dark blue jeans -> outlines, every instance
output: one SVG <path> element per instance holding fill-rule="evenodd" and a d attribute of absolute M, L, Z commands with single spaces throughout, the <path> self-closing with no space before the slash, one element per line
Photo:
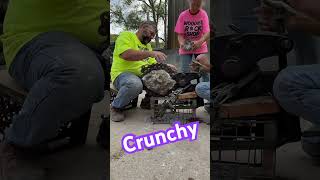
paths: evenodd
<path fill-rule="evenodd" d="M 274 83 L 274 94 L 277 99 L 282 107 L 287 111 L 298 116 L 302 117 L 306 120 L 310 121 L 315 125 L 320 126 L 320 64 L 314 64 L 316 65 L 292 66 L 288 67 L 280 72 L 276 79 Z"/>
<path fill-rule="evenodd" d="M 19 84 L 29 92 L 27 96 L 20 112 L 14 119 L 12 125 L 6 132 L 5 141 L 23 147 L 30 147 L 41 143 L 56 136 L 61 125 L 66 122 L 76 118 L 88 111 L 92 107 L 93 103 L 100 101 L 104 95 L 104 75 L 102 67 L 95 52 L 82 43 L 77 39 L 66 33 L 60 32 L 47 32 L 36 37 L 21 49 L 10 66 L 9 73 Z"/>
<path fill-rule="evenodd" d="M 197 84 L 195 90 L 198 96 L 209 101 L 211 101 L 210 98 L 210 82 L 199 82 L 201 83 Z"/>
<path fill-rule="evenodd" d="M 143 84 L 140 78 L 137 76 L 129 72 L 123 72 L 115 79 L 114 84 L 118 91 L 116 98 L 114 99 L 112 103 L 112 107 L 121 109 L 123 108 L 130 103 L 130 101 L 134 99 L 139 96 L 143 89 Z"/>
<path fill-rule="evenodd" d="M 184 55 L 180 55 L 180 71 L 184 73 L 188 73 L 191 72 L 190 65 L 192 62 L 193 55 L 196 59 L 199 54 L 186 54 Z M 207 73 L 201 73 L 202 81 L 203 82 L 208 82 L 210 81 L 209 76 L 209 74 Z"/>

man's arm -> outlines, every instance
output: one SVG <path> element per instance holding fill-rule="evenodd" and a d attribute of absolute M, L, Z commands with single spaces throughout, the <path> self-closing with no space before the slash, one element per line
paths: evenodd
<path fill-rule="evenodd" d="M 166 55 L 164 53 L 156 51 L 154 51 L 148 50 L 150 51 L 135 50 L 133 47 L 136 45 L 132 44 L 134 41 L 132 38 L 132 34 L 128 32 L 121 32 L 116 41 L 115 46 L 114 55 L 119 57 L 127 61 L 140 61 L 148 58 L 151 57 L 155 58 L 158 62 L 162 62 L 166 59 Z"/>
<path fill-rule="evenodd" d="M 151 51 L 142 51 L 130 49 L 128 50 L 127 50 L 120 55 L 120 57 L 128 61 L 139 61 L 153 56 L 150 54 L 153 52 Z"/>
<path fill-rule="evenodd" d="M 197 56 L 196 60 L 193 60 L 191 64 L 190 65 L 192 70 L 195 71 L 200 68 L 202 72 L 203 71 L 207 73 L 210 73 L 210 71 L 212 67 L 209 61 L 209 59 L 206 54 L 201 54 Z"/>
<path fill-rule="evenodd" d="M 290 17 L 287 22 L 288 28 L 290 29 L 302 31 L 310 33 L 317 35 L 320 35 L 320 1 L 318 0 L 288 0 L 288 3 L 293 7 L 303 13 L 300 13 L 296 16 Z"/>
<path fill-rule="evenodd" d="M 161 62 L 165 61 L 166 57 L 167 57 L 164 53 L 156 51 L 143 51 L 137 50 L 129 49 L 127 50 L 121 54 L 120 53 L 120 57 L 124 59 L 124 60 L 131 61 L 138 61 L 151 57 L 156 58 L 157 61 L 161 61 Z"/>
<path fill-rule="evenodd" d="M 311 33 L 316 35 L 320 35 L 320 1 L 316 0 L 288 0 L 288 2 L 292 8 L 297 12 L 295 13 L 288 13 L 290 14 L 286 19 L 286 25 L 289 30 L 302 31 L 307 33 Z M 258 7 L 260 8 L 256 8 L 256 12 L 259 16 L 258 22 L 259 20 L 260 28 L 263 30 L 270 31 L 274 31 L 274 23 L 272 19 L 273 13 L 272 7 Z M 273 0 L 264 0 L 267 1 L 275 1 Z M 314 15 L 309 15 L 312 14 Z"/>
<path fill-rule="evenodd" d="M 303 31 L 304 32 L 311 33 L 316 35 L 320 35 L 320 21 L 307 16 L 302 16 L 298 17 L 297 16 L 293 17 L 290 17 L 287 21 L 287 26 L 289 30 Z"/>
<path fill-rule="evenodd" d="M 297 10 L 303 12 L 309 16 L 314 18 L 315 19 L 320 20 L 320 1 L 318 0 L 288 0 L 288 3 Z"/>
<path fill-rule="evenodd" d="M 210 61 L 207 55 L 203 54 L 201 54 L 195 59 L 198 61 L 203 65 L 201 66 L 203 71 L 209 73 L 210 73 L 210 71 L 212 67 L 210 63 Z"/>

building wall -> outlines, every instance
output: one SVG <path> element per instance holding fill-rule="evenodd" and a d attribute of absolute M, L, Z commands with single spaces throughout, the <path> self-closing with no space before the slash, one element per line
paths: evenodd
<path fill-rule="evenodd" d="M 253 13 L 253 9 L 258 6 L 259 6 L 260 2 L 255 0 L 213 0 L 214 3 L 211 8 L 212 10 L 212 18 L 214 23 L 217 30 L 217 34 L 223 34 L 228 33 L 231 31 L 228 26 L 229 24 L 233 24 L 237 26 L 244 32 L 256 32 L 257 30 L 257 19 Z"/>

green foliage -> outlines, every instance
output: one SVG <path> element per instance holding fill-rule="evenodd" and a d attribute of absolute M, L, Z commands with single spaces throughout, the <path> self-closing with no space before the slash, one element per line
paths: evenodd
<path fill-rule="evenodd" d="M 165 48 L 165 43 L 164 42 L 160 42 L 158 46 L 159 47 L 156 46 L 156 42 L 152 42 L 154 41 L 150 42 L 151 45 L 153 49 L 155 48 L 160 48 L 161 49 Z"/>
<path fill-rule="evenodd" d="M 142 21 L 142 12 L 138 10 L 138 6 L 133 4 L 133 0 L 122 0 L 122 3 L 115 5 L 111 7 L 111 22 L 122 26 L 126 29 L 124 30 L 137 30 L 137 28 Z M 126 7 L 133 7 L 134 10 L 129 11 L 125 12 L 124 10 L 129 8 Z"/>
<path fill-rule="evenodd" d="M 164 48 L 165 47 L 165 43 L 163 42 L 159 43 L 159 47 L 156 47 L 156 42 L 152 41 L 150 43 L 153 49 L 154 48 Z M 110 43 L 114 43 L 118 37 L 120 35 L 116 34 L 111 34 L 110 37 Z"/>
<path fill-rule="evenodd" d="M 111 9 L 111 22 L 124 27 L 124 30 L 128 30 L 133 31 L 138 29 L 140 23 L 144 20 L 149 20 L 153 21 L 157 24 L 157 28 L 160 20 L 164 20 L 166 15 L 165 13 L 166 5 L 167 1 L 163 0 L 120 0 L 120 3 L 112 6 Z M 159 41 L 160 39 L 157 34 L 155 41 L 156 47 L 160 47 L 161 45 Z M 165 28 L 164 31 L 166 30 Z"/>

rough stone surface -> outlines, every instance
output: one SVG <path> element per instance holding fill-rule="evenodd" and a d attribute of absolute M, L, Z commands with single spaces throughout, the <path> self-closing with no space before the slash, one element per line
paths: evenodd
<path fill-rule="evenodd" d="M 154 70 L 149 73 L 142 78 L 144 85 L 150 90 L 161 95 L 165 95 L 173 88 L 176 83 L 171 77 L 165 70 Z"/>
<path fill-rule="evenodd" d="M 188 40 L 184 42 L 186 43 L 183 45 L 184 50 L 189 51 L 191 51 L 193 47 L 193 42 Z"/>

